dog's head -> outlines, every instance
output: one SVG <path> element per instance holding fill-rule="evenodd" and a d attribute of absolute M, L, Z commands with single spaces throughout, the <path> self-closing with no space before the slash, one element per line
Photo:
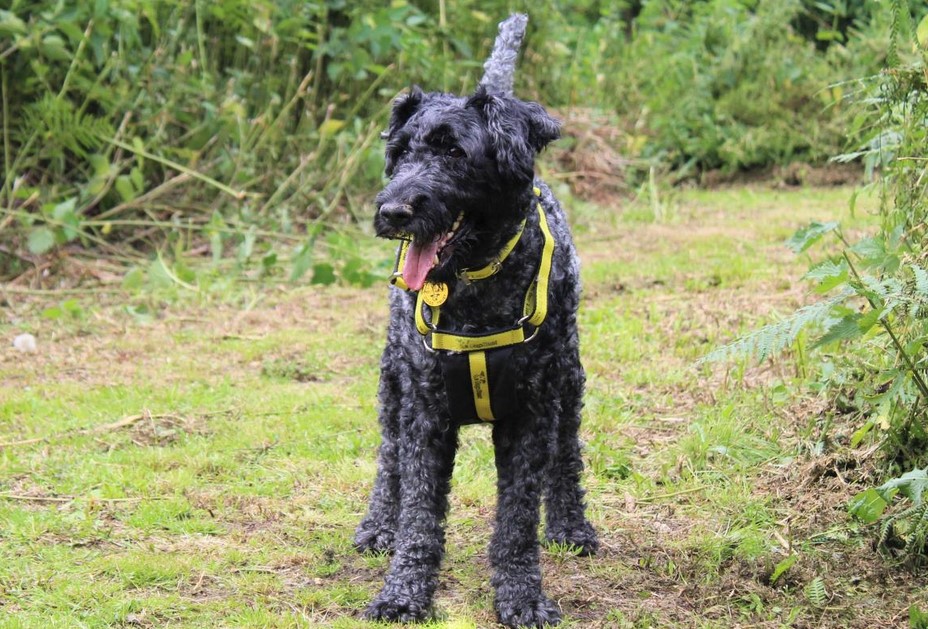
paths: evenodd
<path fill-rule="evenodd" d="M 503 241 L 529 210 L 536 155 L 548 144 L 559 137 L 559 123 L 539 105 L 509 96 L 490 93 L 482 87 L 468 98 L 441 93 L 424 93 L 416 88 L 395 102 L 387 134 L 386 174 L 392 179 L 376 198 L 375 230 L 380 237 L 407 237 L 412 239 L 403 273 L 406 284 L 417 291 L 427 278 L 447 282 L 462 269 L 485 263 L 497 253 Z"/>

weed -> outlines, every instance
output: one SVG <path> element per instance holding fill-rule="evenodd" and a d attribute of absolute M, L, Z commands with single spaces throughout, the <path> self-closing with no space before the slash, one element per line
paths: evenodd
<path fill-rule="evenodd" d="M 709 359 L 751 355 L 762 359 L 795 343 L 804 329 L 815 326 L 821 331 L 807 349 L 832 348 L 854 342 L 862 349 L 842 360 L 843 373 L 836 373 L 835 362 L 826 361 L 827 383 L 839 386 L 837 397 L 862 420 L 851 440 L 855 448 L 877 433 L 889 468 L 924 465 L 928 428 L 924 420 L 928 399 L 928 384 L 922 351 L 928 337 L 928 272 L 925 265 L 926 168 L 924 164 L 928 110 L 925 69 L 928 58 L 928 15 L 915 30 L 908 3 L 898 0 L 892 2 L 892 42 L 887 69 L 863 104 L 869 120 L 869 142 L 854 157 L 864 157 L 873 168 L 878 163 L 883 169 L 882 183 L 881 225 L 878 233 L 852 242 L 836 221 L 812 223 L 795 233 L 787 244 L 800 253 L 830 234 L 840 242 L 840 252 L 812 266 L 804 278 L 815 283 L 817 293 L 830 296 L 799 310 L 782 322 L 770 325 L 710 354 Z M 912 506 L 885 522 L 878 545 L 884 545 L 901 526 L 905 552 L 913 556 L 923 553 L 924 535 L 919 491 L 909 496 Z M 906 475 L 858 497 L 851 510 L 865 521 L 873 521 L 890 500 L 889 491 L 911 486 L 912 476 Z M 899 42 L 916 42 L 916 52 L 903 62 Z M 857 197 L 851 197 L 852 212 Z M 909 474 L 924 473 L 919 468 Z"/>
<path fill-rule="evenodd" d="M 381 184 L 382 160 L 378 137 L 395 93 L 414 82 L 460 93 L 472 87 L 494 20 L 513 9 L 505 2 L 428 6 L 399 1 L 385 7 L 375 1 L 306 3 L 293 0 L 225 1 L 178 4 L 118 0 L 69 6 L 47 0 L 17 0 L 0 14 L 3 166 L 0 183 L 0 279 L 27 278 L 36 286 L 48 285 L 46 271 L 82 256 L 111 259 L 133 288 L 214 293 L 234 279 L 370 285 L 390 259 L 356 249 L 357 233 L 344 225 L 367 219 L 371 192 Z M 839 3 L 720 0 L 697 2 L 664 1 L 531 6 L 532 24 L 520 90 L 555 108 L 595 107 L 619 131 L 607 141 L 609 151 L 622 153 L 632 188 L 640 186 L 650 220 L 673 223 L 677 208 L 657 177 L 673 166 L 672 181 L 718 166 L 732 171 L 797 160 L 820 161 L 866 131 L 844 105 L 846 77 L 873 74 L 882 60 L 879 43 L 891 25 L 877 8 Z"/>

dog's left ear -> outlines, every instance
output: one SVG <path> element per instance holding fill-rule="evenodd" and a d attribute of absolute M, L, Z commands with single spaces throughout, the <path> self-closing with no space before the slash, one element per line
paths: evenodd
<path fill-rule="evenodd" d="M 487 127 L 501 174 L 519 183 L 526 184 L 531 182 L 534 176 L 534 160 L 536 155 L 552 141 L 560 137 L 560 124 L 537 103 L 522 101 L 512 97 L 488 93 L 482 85 L 467 102 L 467 106 L 475 108 L 482 113 L 487 122 Z"/>

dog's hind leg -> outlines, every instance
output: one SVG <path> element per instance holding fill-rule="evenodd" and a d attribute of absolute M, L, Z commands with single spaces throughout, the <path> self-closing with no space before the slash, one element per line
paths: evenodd
<path fill-rule="evenodd" d="M 403 395 L 401 384 L 403 376 L 401 363 L 396 360 L 395 348 L 388 344 L 381 361 L 381 375 L 379 395 L 381 406 L 379 419 L 382 433 L 382 440 L 378 453 L 377 472 L 366 515 L 357 527 L 355 535 L 355 546 L 361 552 L 392 552 L 399 510 L 399 471 L 398 464 L 400 436 L 399 429 Z"/>
<path fill-rule="evenodd" d="M 445 534 L 443 526 L 446 513 L 457 440 L 457 427 L 452 425 L 448 416 L 436 417 L 425 410 L 425 404 L 411 402 L 415 413 L 410 422 L 401 426 L 398 464 L 400 475 L 400 508 L 396 531 L 395 548 L 383 589 L 365 611 L 367 619 L 411 622 L 425 619 L 432 614 L 432 599 L 437 586 L 439 567 L 444 550 Z"/>
<path fill-rule="evenodd" d="M 543 469 L 547 451 L 545 431 L 539 429 L 535 418 L 539 409 L 530 404 L 527 416 L 508 419 L 493 426 L 493 436 L 498 477 L 498 497 L 496 521 L 489 554 L 493 572 L 491 581 L 495 589 L 495 606 L 500 622 L 510 627 L 538 627 L 557 624 L 561 619 L 559 608 L 542 592 L 537 533 L 540 515 L 541 485 L 543 481 Z"/>
<path fill-rule="evenodd" d="M 594 529 L 585 516 L 584 492 L 580 483 L 583 467 L 578 434 L 581 414 L 583 389 L 585 378 L 574 335 L 568 351 L 563 352 L 555 361 L 551 375 L 556 384 L 552 389 L 558 391 L 560 405 L 552 447 L 552 457 L 548 464 L 545 490 L 546 524 L 545 538 L 547 542 L 567 545 L 575 548 L 580 555 L 592 555 L 598 550 L 598 539 Z"/>

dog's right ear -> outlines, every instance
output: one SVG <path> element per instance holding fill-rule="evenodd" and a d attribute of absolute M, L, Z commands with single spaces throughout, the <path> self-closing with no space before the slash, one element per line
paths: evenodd
<path fill-rule="evenodd" d="M 482 84 L 467 101 L 466 106 L 474 108 L 481 113 L 485 120 L 496 160 L 501 174 L 518 185 L 529 185 L 533 181 L 535 156 L 549 143 L 559 137 L 559 122 L 553 118 L 537 103 L 523 101 L 513 97 L 489 93 Z"/>
<path fill-rule="evenodd" d="M 395 165 L 396 149 L 395 143 L 391 142 L 397 133 L 421 107 L 424 99 L 424 95 L 421 89 L 414 85 L 408 94 L 398 97 L 394 103 L 389 124 L 388 130 L 381 134 L 381 138 L 388 141 L 386 153 L 385 173 L 388 177 L 392 177 Z"/>
<path fill-rule="evenodd" d="M 418 86 L 413 85 L 408 94 L 399 97 L 395 100 L 387 133 L 387 139 L 393 136 L 398 129 L 402 128 L 420 107 L 424 99 L 424 93 Z"/>

